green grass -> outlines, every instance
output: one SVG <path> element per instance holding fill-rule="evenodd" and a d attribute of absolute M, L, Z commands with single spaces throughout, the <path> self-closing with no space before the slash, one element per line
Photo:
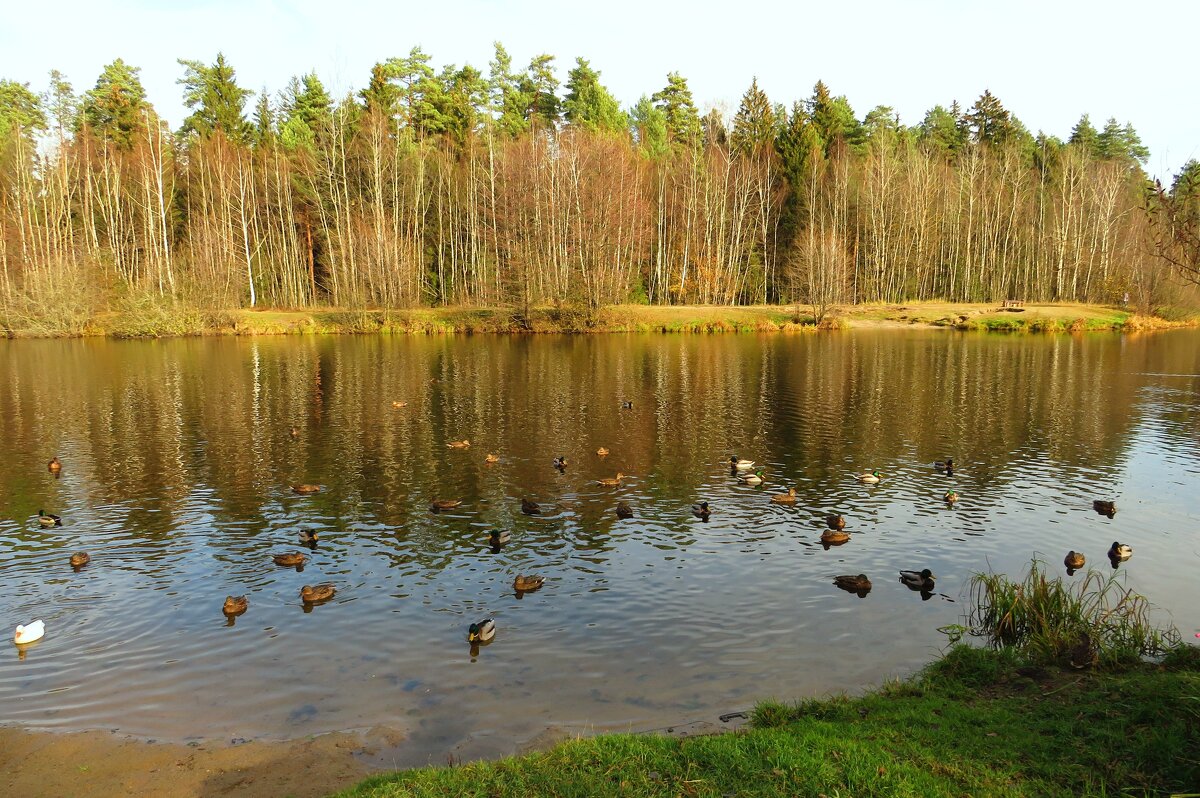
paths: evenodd
<path fill-rule="evenodd" d="M 1139 661 L 1146 657 L 1161 656 L 1180 644 L 1180 638 L 1177 629 L 1155 626 L 1150 619 L 1150 606 L 1146 598 L 1124 587 L 1117 573 L 1107 576 L 1090 569 L 1083 579 L 1070 582 L 1048 576 L 1045 564 L 1035 559 L 1025 576 L 1018 582 L 1003 574 L 977 574 L 972 577 L 972 608 L 969 621 L 972 633 L 983 635 L 992 646 L 1014 648 L 1028 661 L 1040 663 L 1062 662 L 1084 634 L 1088 635 L 1100 664 L 1113 665 Z"/>
<path fill-rule="evenodd" d="M 1021 666 L 1015 653 L 958 646 L 914 679 L 893 683 L 860 698 L 837 697 L 796 703 L 762 702 L 754 712 L 754 728 L 747 732 L 680 739 L 658 735 L 613 735 L 571 740 L 545 752 L 491 762 L 396 772 L 373 777 L 339 795 L 376 798 L 411 796 L 579 796 L 602 795 L 655 796 L 938 796 L 945 795 L 1062 796 L 1146 795 L 1187 792 L 1200 784 L 1200 656 L 1178 655 L 1173 667 L 1142 665 L 1118 672 L 1076 672 Z"/>

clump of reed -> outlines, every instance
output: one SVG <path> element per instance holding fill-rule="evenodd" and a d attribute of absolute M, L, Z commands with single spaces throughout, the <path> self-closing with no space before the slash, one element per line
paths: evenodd
<path fill-rule="evenodd" d="M 1145 597 L 1123 586 L 1116 575 L 1107 576 L 1091 569 L 1081 581 L 1069 582 L 1048 576 L 1045 564 L 1035 559 L 1022 580 L 1015 581 L 1002 574 L 977 574 L 971 578 L 971 608 L 969 618 L 971 631 L 986 638 L 994 648 L 1014 648 L 1032 663 L 1060 662 L 1087 634 L 1099 665 L 1127 664 L 1149 657 L 1165 655 L 1181 643 L 1177 628 L 1156 626 L 1150 618 L 1151 606 Z"/>

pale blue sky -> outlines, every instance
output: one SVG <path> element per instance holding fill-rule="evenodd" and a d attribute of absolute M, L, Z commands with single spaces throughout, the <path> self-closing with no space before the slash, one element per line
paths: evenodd
<path fill-rule="evenodd" d="M 1200 2 L 1193 0 L 1058 2 L 1052 1 L 861 0 L 857 3 L 736 1 L 657 4 L 624 0 L 584 5 L 538 0 L 461 0 L 442 4 L 368 0 L 70 0 L 15 4 L 0 13 L 0 76 L 25 82 L 41 91 L 50 68 L 63 70 L 79 92 L 92 86 L 102 66 L 118 56 L 138 67 L 152 103 L 176 128 L 183 117 L 177 57 L 210 61 L 223 50 L 246 88 L 279 90 L 291 76 L 313 70 L 337 93 L 364 86 L 372 64 L 421 45 L 436 65 L 470 63 L 486 72 L 494 39 L 503 42 L 519 68 L 541 51 L 556 55 L 560 79 L 578 56 L 588 58 L 624 106 L 663 87 L 668 70 L 685 75 L 701 108 L 717 105 L 732 111 L 754 75 L 773 101 L 787 103 L 809 96 L 818 78 L 849 99 L 859 118 L 878 103 L 894 106 L 905 124 L 918 124 L 927 108 L 958 99 L 966 108 L 988 87 L 1033 133 L 1040 129 L 1065 138 L 1084 111 L 1099 128 L 1109 116 L 1133 123 L 1151 152 L 1148 170 L 1166 178 L 1190 158 L 1200 158 L 1200 71 L 1193 41 L 1200 24 Z"/>

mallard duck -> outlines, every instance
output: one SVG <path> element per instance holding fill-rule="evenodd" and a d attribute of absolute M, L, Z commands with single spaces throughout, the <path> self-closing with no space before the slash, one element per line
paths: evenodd
<path fill-rule="evenodd" d="M 754 466 L 754 461 L 739 459 L 736 455 L 730 457 L 730 465 L 732 469 L 739 471 L 750 471 Z"/>
<path fill-rule="evenodd" d="M 825 529 L 821 535 L 821 543 L 828 545 L 840 545 L 848 542 L 850 538 L 850 534 L 841 530 Z"/>
<path fill-rule="evenodd" d="M 523 498 L 521 502 L 521 509 L 524 514 L 529 515 L 538 515 L 541 511 L 540 505 L 532 501 L 527 498 Z"/>
<path fill-rule="evenodd" d="M 737 476 L 738 481 L 746 484 L 755 485 L 760 484 L 764 481 L 763 472 L 761 469 L 751 473 L 739 473 Z"/>
<path fill-rule="evenodd" d="M 321 584 L 314 586 L 305 585 L 300 589 L 300 597 L 305 604 L 315 604 L 327 601 L 335 595 L 336 591 L 335 587 L 330 584 Z"/>
<path fill-rule="evenodd" d="M 536 575 L 519 575 L 515 578 L 513 586 L 515 590 L 519 592 L 532 592 L 537 590 L 543 586 L 544 582 L 544 577 Z"/>
<path fill-rule="evenodd" d="M 470 447 L 470 443 L 468 439 L 464 439 L 460 441 L 453 441 L 446 444 L 447 448 L 465 449 Z"/>
<path fill-rule="evenodd" d="M 298 495 L 310 495 L 320 492 L 321 489 L 319 485 L 309 484 L 291 484 L 291 490 Z"/>
<path fill-rule="evenodd" d="M 58 475 L 62 469 L 61 461 L 55 455 L 48 463 L 48 471 L 53 474 Z"/>
<path fill-rule="evenodd" d="M 634 513 L 632 508 L 626 501 L 619 501 L 616 506 L 616 514 L 619 519 L 627 519 L 633 517 Z"/>
<path fill-rule="evenodd" d="M 703 501 L 696 504 L 693 504 L 691 510 L 693 515 L 706 521 L 710 515 L 710 510 L 707 501 Z"/>
<path fill-rule="evenodd" d="M 451 510 L 453 509 L 462 503 L 462 499 L 435 499 L 429 503 L 429 509 L 436 513 L 442 510 Z"/>
<path fill-rule="evenodd" d="M 621 404 L 622 409 L 633 409 L 633 404 L 631 400 L 624 400 Z"/>
<path fill-rule="evenodd" d="M 796 491 L 794 487 L 790 487 L 786 494 L 778 494 L 771 496 L 771 501 L 775 503 L 786 504 L 794 504 L 796 501 Z"/>
<path fill-rule="evenodd" d="M 943 497 L 944 501 L 948 504 L 953 504 L 958 501 L 959 495 L 957 491 L 951 490 L 945 493 Z"/>
<path fill-rule="evenodd" d="M 553 461 L 553 466 L 560 470 L 564 470 L 567 464 L 567 459 L 563 456 L 556 456 Z"/>
<path fill-rule="evenodd" d="M 318 534 L 315 530 L 305 529 L 298 533 L 301 544 L 315 544 L 319 538 Z"/>
<path fill-rule="evenodd" d="M 306 561 L 307 557 L 301 553 L 283 553 L 271 555 L 275 564 L 286 567 L 302 567 Z"/>
<path fill-rule="evenodd" d="M 1072 550 L 1065 556 L 1064 563 L 1068 570 L 1076 570 L 1084 567 L 1086 561 L 1085 556 L 1081 553 Z"/>
<path fill-rule="evenodd" d="M 408 403 L 404 401 L 392 401 L 391 406 L 397 409 L 407 407 Z"/>
<path fill-rule="evenodd" d="M 1083 669 L 1089 667 L 1095 662 L 1096 656 L 1090 637 L 1087 633 L 1081 633 L 1077 644 L 1070 649 L 1069 654 L 1069 662 L 1072 667 L 1078 669 Z"/>
<path fill-rule="evenodd" d="M 44 636 L 45 632 L 45 625 L 43 621 L 39 619 L 25 625 L 18 625 L 15 630 L 14 639 L 14 644 L 21 645 L 34 642 Z"/>
<path fill-rule="evenodd" d="M 869 473 L 864 473 L 857 476 L 856 479 L 861 482 L 866 483 L 878 483 L 881 477 L 880 472 L 876 470 Z"/>
<path fill-rule="evenodd" d="M 47 513 L 43 510 L 40 509 L 38 515 L 38 523 L 44 528 L 50 528 L 62 526 L 61 516 Z"/>
<path fill-rule="evenodd" d="M 954 466 L 951 457 L 944 461 L 934 461 L 934 468 L 938 471 L 952 471 Z"/>
<path fill-rule="evenodd" d="M 846 524 L 845 518 L 841 515 L 837 514 L 831 514 L 826 517 L 826 524 L 829 529 L 840 530 L 844 529 Z"/>
<path fill-rule="evenodd" d="M 612 487 L 619 486 L 622 479 L 626 476 L 622 473 L 618 472 L 615 477 L 609 478 L 603 478 L 596 481 L 599 485 Z"/>
<path fill-rule="evenodd" d="M 248 606 L 248 600 L 246 595 L 236 597 L 232 596 L 227 596 L 223 605 L 223 613 L 228 616 L 234 616 L 239 615 L 245 612 Z"/>
<path fill-rule="evenodd" d="M 510 542 L 511 538 L 511 533 L 506 530 L 494 530 L 489 533 L 489 545 L 493 548 L 498 548 Z"/>
<path fill-rule="evenodd" d="M 1105 515 L 1111 518 L 1116 515 L 1117 509 L 1114 501 L 1093 500 L 1093 509 L 1099 514 Z"/>
<path fill-rule="evenodd" d="M 77 569 L 87 565 L 90 561 L 90 555 L 86 552 L 78 552 L 71 555 L 69 559 L 69 562 L 72 567 Z"/>
<path fill-rule="evenodd" d="M 294 425 L 290 427 L 290 437 L 297 440 L 300 436 L 300 432 L 299 428 Z"/>
<path fill-rule="evenodd" d="M 609 449 L 602 446 L 597 449 L 597 455 L 601 457 L 605 457 L 609 455 Z"/>
<path fill-rule="evenodd" d="M 900 570 L 900 581 L 911 589 L 925 592 L 929 592 L 933 590 L 935 577 L 929 569 L 923 569 L 922 571 Z"/>
<path fill-rule="evenodd" d="M 1108 553 L 1109 558 L 1113 560 L 1122 561 L 1129 559 L 1132 554 L 1132 547 L 1126 544 L 1121 544 L 1114 541 Z"/>
<path fill-rule="evenodd" d="M 485 458 L 485 463 L 490 464 L 498 463 L 500 459 L 499 455 L 488 453 Z"/>
<path fill-rule="evenodd" d="M 486 642 L 490 640 L 494 637 L 496 630 L 496 625 L 494 619 L 490 618 L 486 618 L 476 623 L 472 623 L 468 628 L 468 642 Z"/>
<path fill-rule="evenodd" d="M 856 575 L 842 575 L 834 577 L 834 584 L 838 587 L 847 591 L 864 595 L 872 590 L 872 585 L 868 577 L 864 574 Z"/>

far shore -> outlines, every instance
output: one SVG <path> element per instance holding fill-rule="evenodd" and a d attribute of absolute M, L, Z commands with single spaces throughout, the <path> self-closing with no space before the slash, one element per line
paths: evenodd
<path fill-rule="evenodd" d="M 525 312 L 515 307 L 447 307 L 400 309 L 264 309 L 204 310 L 193 308 L 157 308 L 102 313 L 74 324 L 0 318 L 0 334 L 12 338 L 78 337 L 151 338 L 215 335 L 436 334 L 478 334 L 654 332 L 669 333 L 774 332 L 798 333 L 852 329 L 898 329 L 905 328 L 1008 332 L 1051 332 L 1136 331 L 1200 326 L 1200 311 L 1171 308 L 1143 314 L 1124 307 L 1073 303 L 975 303 L 913 302 L 890 304 L 865 304 L 815 308 L 809 305 L 701 306 L 617 305 L 593 309 L 575 305 L 534 307 Z"/>

